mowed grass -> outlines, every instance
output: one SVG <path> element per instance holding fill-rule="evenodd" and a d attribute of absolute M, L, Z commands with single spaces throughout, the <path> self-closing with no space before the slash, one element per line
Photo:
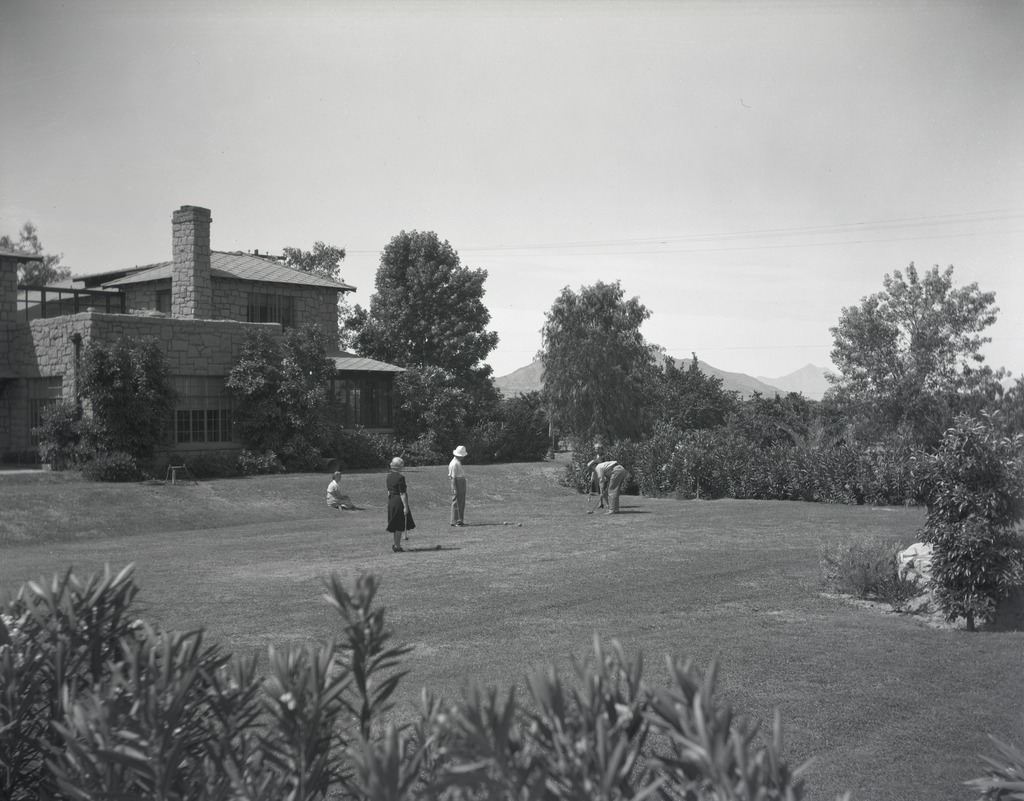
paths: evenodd
<path fill-rule="evenodd" d="M 266 646 L 325 639 L 337 633 L 336 617 L 322 599 L 322 579 L 334 570 L 349 582 L 362 570 L 382 576 L 381 598 L 398 641 L 413 645 L 395 716 L 411 718 L 422 687 L 454 700 L 468 682 L 523 690 L 525 675 L 552 662 L 568 675 L 571 657 L 588 653 L 594 632 L 644 654 L 649 681 L 664 681 L 666 654 L 690 657 L 702 668 L 719 659 L 721 695 L 750 719 L 767 723 L 776 707 L 782 712 L 789 759 L 795 764 L 811 759 L 807 798 L 827 800 L 848 789 L 861 801 L 973 799 L 963 782 L 984 772 L 979 755 L 993 753 L 986 735 L 1024 743 L 1024 632 L 935 631 L 908 617 L 863 609 L 821 594 L 818 575 L 819 545 L 856 534 L 909 543 L 924 519 L 922 511 L 776 502 L 671 500 L 625 497 L 621 516 L 587 515 L 588 499 L 556 484 L 564 462 L 487 466 L 469 464 L 467 528 L 449 528 L 446 469 L 442 466 L 406 470 L 416 527 L 405 554 L 393 554 L 384 527 L 384 471 L 346 474 L 342 482 L 363 511 L 338 513 L 324 506 L 327 475 L 293 475 L 178 484 L 93 485 L 67 474 L 0 475 L 0 594 L 72 566 L 81 574 L 135 562 L 145 616 L 166 627 L 203 628 L 230 651 L 265 653 Z"/>

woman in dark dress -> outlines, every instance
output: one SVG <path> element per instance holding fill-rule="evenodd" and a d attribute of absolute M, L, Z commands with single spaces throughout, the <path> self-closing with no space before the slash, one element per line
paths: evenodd
<path fill-rule="evenodd" d="M 409 507 L 406 480 L 401 471 L 404 466 L 404 461 L 399 457 L 395 457 L 391 460 L 390 467 L 386 482 L 388 494 L 387 517 L 387 531 L 393 535 L 394 542 L 392 548 L 394 552 L 400 552 L 404 550 L 401 544 L 403 533 L 408 540 L 408 531 L 414 529 L 415 525 Z"/>

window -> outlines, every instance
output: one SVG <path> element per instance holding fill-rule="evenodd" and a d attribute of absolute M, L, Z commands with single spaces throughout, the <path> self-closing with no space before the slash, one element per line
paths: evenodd
<path fill-rule="evenodd" d="M 174 429 L 174 440 L 177 444 L 232 442 L 232 402 L 221 377 L 180 376 L 172 378 L 177 397 L 173 423 Z"/>
<path fill-rule="evenodd" d="M 62 377 L 54 377 L 27 379 L 29 416 L 30 440 L 33 446 L 38 444 L 38 438 L 33 431 L 42 423 L 42 416 L 45 409 L 57 403 L 62 397 Z"/>
<path fill-rule="evenodd" d="M 392 418 L 392 406 L 391 377 L 359 376 L 333 379 L 331 385 L 332 403 L 337 421 L 347 427 L 361 426 L 369 428 L 389 428 L 393 425 Z"/>
<path fill-rule="evenodd" d="M 273 322 L 280 323 L 284 329 L 290 327 L 294 324 L 294 297 L 278 293 L 260 291 L 249 292 L 247 315 L 247 322 Z"/>
<path fill-rule="evenodd" d="M 169 315 L 171 312 L 171 289 L 160 289 L 155 292 L 156 306 L 156 310 Z"/>

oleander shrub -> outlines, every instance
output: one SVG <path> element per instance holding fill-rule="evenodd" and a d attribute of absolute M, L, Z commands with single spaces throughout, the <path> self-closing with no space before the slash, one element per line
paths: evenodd
<path fill-rule="evenodd" d="M 634 478 L 641 494 L 651 497 L 662 497 L 676 494 L 682 480 L 678 463 L 675 458 L 683 436 L 682 430 L 668 423 L 660 422 L 655 424 L 650 435 L 640 442 L 634 456 Z"/>
<path fill-rule="evenodd" d="M 739 432 L 724 427 L 716 429 L 686 431 L 678 455 L 684 484 L 679 490 L 684 496 L 711 499 L 730 497 L 742 497 L 746 470 L 753 456 L 754 448 Z"/>
<path fill-rule="evenodd" d="M 46 759 L 61 746 L 62 738 L 50 725 L 64 714 L 67 700 L 105 681 L 112 664 L 118 661 L 123 643 L 134 639 L 135 600 L 138 590 L 129 567 L 114 576 L 109 569 L 82 580 L 70 571 L 46 581 L 29 582 L 0 607 L 0 797 L 21 801 L 52 795 L 56 780 L 46 765 Z"/>
<path fill-rule="evenodd" d="M 350 591 L 334 575 L 325 581 L 325 598 L 338 614 L 336 636 L 323 642 L 269 649 L 261 676 L 254 657 L 237 659 L 206 640 L 203 631 L 162 631 L 136 618 L 134 574 L 130 566 L 115 576 L 108 570 L 82 582 L 69 572 L 46 583 L 30 582 L 0 609 L 0 796 L 18 801 L 42 797 L 233 801 L 237 799 L 485 799 L 677 799 L 795 801 L 803 796 L 802 770 L 785 762 L 778 714 L 766 740 L 716 696 L 716 664 L 704 672 L 678 658 L 668 660 L 668 681 L 655 687 L 644 678 L 642 655 L 627 657 L 619 643 L 604 644 L 595 635 L 593 651 L 563 677 L 553 666 L 536 671 L 528 680 L 528 697 L 521 701 L 514 691 L 468 687 L 461 700 L 449 704 L 424 691 L 418 721 L 396 728 L 385 718 L 411 648 L 394 643 L 377 598 L 378 578 L 362 573 Z"/>
<path fill-rule="evenodd" d="M 586 493 L 591 489 L 588 483 L 586 466 L 592 457 L 588 452 L 574 448 L 571 454 L 570 459 L 558 480 L 560 485 L 575 489 L 579 492 Z"/>
<path fill-rule="evenodd" d="M 134 456 L 128 453 L 117 451 L 95 453 L 92 459 L 82 464 L 82 473 L 84 477 L 92 481 L 115 482 L 131 482 L 143 480 L 143 473 Z"/>
<path fill-rule="evenodd" d="M 582 493 L 590 493 L 595 490 L 588 479 L 591 475 L 586 466 L 594 457 L 592 449 L 573 451 L 569 462 L 558 480 L 560 485 L 573 488 Z M 637 444 L 627 440 L 605 447 L 604 461 L 615 460 L 624 466 L 630 474 L 621 489 L 622 494 L 638 494 L 639 489 L 634 462 L 637 457 L 638 449 Z"/>
<path fill-rule="evenodd" d="M 987 770 L 984 776 L 966 782 L 967 786 L 978 792 L 978 801 L 1021 801 L 1024 797 L 1024 748 L 1000 740 L 990 735 L 996 756 L 981 756 Z"/>

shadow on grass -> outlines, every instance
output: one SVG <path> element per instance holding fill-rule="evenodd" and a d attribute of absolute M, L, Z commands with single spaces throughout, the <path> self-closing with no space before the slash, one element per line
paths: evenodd
<path fill-rule="evenodd" d="M 487 526 L 510 527 L 514 527 L 516 524 L 511 522 L 485 521 L 483 522 L 464 523 L 463 525 L 455 528 L 460 528 L 483 527 Z"/>
<path fill-rule="evenodd" d="M 444 551 L 454 551 L 461 550 L 461 547 L 455 546 L 448 546 L 437 545 L 433 546 L 416 546 L 412 547 L 408 546 L 403 546 L 403 552 L 408 553 L 434 553 Z"/>

